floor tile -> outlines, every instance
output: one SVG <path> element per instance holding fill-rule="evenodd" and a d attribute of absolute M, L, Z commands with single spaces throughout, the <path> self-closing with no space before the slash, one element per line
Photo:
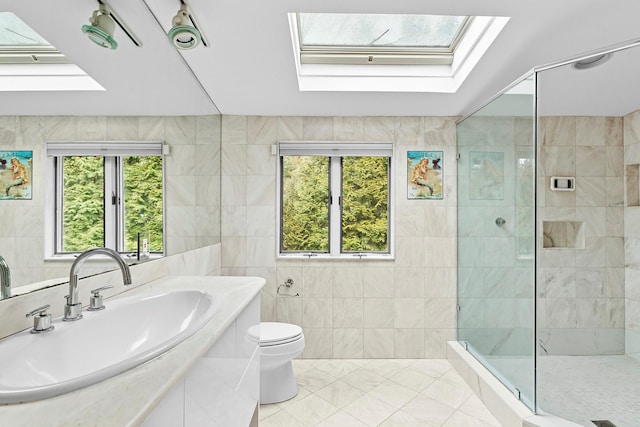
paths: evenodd
<path fill-rule="evenodd" d="M 357 419 L 369 426 L 377 426 L 396 411 L 394 407 L 385 402 L 374 397 L 369 394 L 366 394 L 345 407 L 344 411 L 348 413 Z"/>
<path fill-rule="evenodd" d="M 341 380 L 336 380 L 336 381 L 317 391 L 315 394 L 337 407 L 342 408 L 365 394 L 365 392 Z"/>
<path fill-rule="evenodd" d="M 260 405 L 259 408 L 259 420 L 262 420 L 276 413 L 282 409 L 278 406 L 274 404 L 268 404 L 266 405 Z"/>
<path fill-rule="evenodd" d="M 421 394 L 419 394 L 416 398 L 412 399 L 409 403 L 401 408 L 401 411 L 407 413 L 416 419 L 432 425 L 439 426 L 447 420 L 457 409 L 437 401 Z"/>
<path fill-rule="evenodd" d="M 314 394 L 311 394 L 303 399 L 287 407 L 285 410 L 292 415 L 299 421 L 306 426 L 314 426 L 335 413 L 340 409 Z"/>
<path fill-rule="evenodd" d="M 294 366 L 298 387 L 298 395 L 287 401 L 271 405 L 260 405 L 260 427 L 356 427 L 369 426 L 394 427 L 500 427 L 498 422 L 447 361 L 443 359 L 295 359 Z"/>
<path fill-rule="evenodd" d="M 396 412 L 379 425 L 382 427 L 429 427 L 431 426 L 422 421 L 419 420 L 401 410 Z"/>
<path fill-rule="evenodd" d="M 401 385 L 395 382 L 389 380 L 370 391 L 369 394 L 374 397 L 385 402 L 398 409 L 405 405 L 411 400 L 417 396 L 417 392 Z"/>
<path fill-rule="evenodd" d="M 263 420 L 259 420 L 259 427 L 304 427 L 306 426 L 286 411 L 282 410 L 275 414 Z"/>
<path fill-rule="evenodd" d="M 406 369 L 400 371 L 391 377 L 390 380 L 418 392 L 422 391 L 436 380 L 436 378 L 427 375 L 410 369 Z"/>
<path fill-rule="evenodd" d="M 460 406 L 458 411 L 464 413 L 491 425 L 498 427 L 500 427 L 500 425 L 496 419 L 490 411 L 486 407 L 480 399 L 474 394 L 469 397 L 465 403 Z"/>
<path fill-rule="evenodd" d="M 367 425 L 363 423 L 349 414 L 343 411 L 339 411 L 317 425 L 317 427 L 367 427 Z"/>
<path fill-rule="evenodd" d="M 303 372 L 295 377 L 296 378 L 298 385 L 312 392 L 314 392 L 322 388 L 335 381 L 336 381 L 336 378 L 329 374 L 316 368 Z"/>
<path fill-rule="evenodd" d="M 275 405 L 282 409 L 287 407 L 294 403 L 303 399 L 311 394 L 311 392 L 305 388 L 299 385 L 298 386 L 298 391 L 297 395 L 290 399 L 285 401 L 276 403 Z"/>
<path fill-rule="evenodd" d="M 367 369 L 372 370 L 378 374 L 387 378 L 392 376 L 401 370 L 406 368 L 416 361 L 413 359 L 372 359 L 365 365 Z"/>
<path fill-rule="evenodd" d="M 448 372 L 453 370 L 453 369 L 449 362 L 445 360 L 439 359 L 419 359 L 410 364 L 407 368 L 418 371 L 431 377 L 438 378 Z"/>
<path fill-rule="evenodd" d="M 465 387 L 455 386 L 447 382 L 440 380 L 436 380 L 425 389 L 422 392 L 423 395 L 457 409 L 469 399 L 473 393 L 471 390 Z"/>
<path fill-rule="evenodd" d="M 317 366 L 318 370 L 325 372 L 334 377 L 339 378 L 344 376 L 360 368 L 361 365 L 352 362 L 348 360 L 330 360 L 323 364 Z"/>
<path fill-rule="evenodd" d="M 457 411 L 450 416 L 442 425 L 442 427 L 494 427 L 496 424 L 490 424 L 466 414 L 462 412 Z"/>
<path fill-rule="evenodd" d="M 365 367 L 352 372 L 346 376 L 342 377 L 342 380 L 355 387 L 365 392 L 369 392 L 377 386 L 381 384 L 386 381 L 385 377 L 379 375 L 373 371 L 369 370 Z"/>

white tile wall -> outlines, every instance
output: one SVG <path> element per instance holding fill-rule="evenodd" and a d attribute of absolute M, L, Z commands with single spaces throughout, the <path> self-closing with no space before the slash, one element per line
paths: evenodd
<path fill-rule="evenodd" d="M 640 207 L 635 206 L 629 207 L 625 202 L 624 215 L 624 257 L 625 265 L 624 291 L 625 334 L 626 354 L 640 361 L 640 259 L 637 254 L 640 246 Z M 624 164 L 627 165 L 640 163 L 640 111 L 636 111 L 624 117 Z"/>
<path fill-rule="evenodd" d="M 284 117 L 222 116 L 222 201 L 223 247 L 222 262 L 224 274 L 251 274 L 258 272 L 269 281 L 262 294 L 262 321 L 288 321 L 302 325 L 306 338 L 305 358 L 380 358 L 445 357 L 445 342 L 455 338 L 456 240 L 456 138 L 455 119 L 443 117 Z M 280 140 L 380 141 L 394 141 L 395 171 L 396 261 L 359 261 L 276 260 L 276 156 L 271 154 L 271 145 Z M 436 150 L 444 152 L 445 200 L 406 200 L 406 154 L 407 150 Z M 288 278 L 294 279 L 294 286 L 288 290 L 294 297 L 276 296 L 276 287 Z M 241 163 L 225 166 L 225 159 Z"/>
<path fill-rule="evenodd" d="M 624 188 L 623 145 L 622 132 L 624 119 L 609 117 L 543 117 L 540 121 L 541 146 L 539 159 L 544 175 L 544 196 L 538 201 L 542 207 L 542 221 L 582 221 L 585 225 L 585 249 L 543 249 L 539 261 L 539 313 L 540 337 L 546 350 L 551 354 L 593 355 L 602 354 L 618 354 L 624 351 L 624 281 L 623 274 L 625 262 L 624 225 L 626 221 L 623 205 Z M 576 176 L 576 192 L 558 192 L 549 190 L 550 176 Z"/>

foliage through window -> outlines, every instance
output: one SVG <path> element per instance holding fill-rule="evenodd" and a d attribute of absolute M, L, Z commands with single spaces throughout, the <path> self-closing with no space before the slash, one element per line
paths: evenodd
<path fill-rule="evenodd" d="M 391 145 L 387 144 L 280 143 L 280 254 L 328 255 L 332 256 L 378 254 L 391 254 L 390 209 Z"/>
<path fill-rule="evenodd" d="M 95 247 L 108 247 L 121 252 L 134 253 L 142 249 L 143 239 L 147 241 L 148 252 L 162 253 L 164 245 L 163 230 L 163 161 L 160 149 L 135 155 L 135 150 L 123 150 L 116 148 L 111 155 L 95 155 L 95 148 L 74 147 L 71 142 L 57 153 L 54 143 L 49 143 L 55 180 L 55 236 L 53 253 L 58 254 L 82 252 Z"/>

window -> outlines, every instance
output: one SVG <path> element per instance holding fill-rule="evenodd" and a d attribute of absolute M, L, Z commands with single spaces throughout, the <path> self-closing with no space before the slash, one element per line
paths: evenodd
<path fill-rule="evenodd" d="M 473 17 L 466 16 L 414 15 L 391 14 L 387 15 L 362 14 L 313 13 L 300 13 L 298 17 L 298 28 L 302 63 L 378 64 L 451 64 L 456 47 Z"/>
<path fill-rule="evenodd" d="M 77 66 L 69 61 L 57 48 L 53 46 L 12 12 L 0 12 L 0 91 L 35 91 L 104 90 L 104 88 Z"/>
<path fill-rule="evenodd" d="M 10 12 L 0 12 L 0 63 L 67 63 L 69 62 L 56 48 L 52 46 L 42 37 L 14 14 Z"/>
<path fill-rule="evenodd" d="M 342 91 L 455 93 L 509 21 L 509 17 L 478 16 L 315 13 L 289 13 L 289 20 L 299 91 Z"/>
<path fill-rule="evenodd" d="M 294 255 L 338 257 L 392 257 L 391 177 L 392 143 L 351 143 L 281 142 L 278 147 L 279 157 L 279 219 L 278 226 L 280 239 L 279 252 L 281 256 Z"/>
<path fill-rule="evenodd" d="M 52 189 L 50 198 L 47 202 L 55 222 L 49 227 L 52 232 L 49 255 L 60 255 L 78 253 L 96 247 L 108 247 L 124 253 L 137 253 L 145 249 L 152 253 L 164 253 L 163 171 L 162 142 L 125 143 L 121 142 L 48 142 L 46 147 Z"/>

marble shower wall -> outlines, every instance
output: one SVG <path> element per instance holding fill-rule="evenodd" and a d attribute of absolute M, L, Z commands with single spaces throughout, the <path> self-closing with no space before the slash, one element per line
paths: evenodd
<path fill-rule="evenodd" d="M 303 358 L 445 358 L 446 341 L 455 339 L 456 303 L 456 130 L 454 117 L 286 117 L 222 116 L 222 274 L 255 275 L 268 279 L 262 294 L 262 320 L 291 322 L 302 326 L 307 340 Z M 396 252 L 395 261 L 301 260 L 276 260 L 276 156 L 272 154 L 272 145 L 281 140 L 374 141 L 394 141 Z M 407 200 L 407 150 L 440 150 L 444 152 L 444 200 Z M 289 278 L 293 279 L 292 296 L 276 296 L 276 287 Z"/>
<path fill-rule="evenodd" d="M 538 183 L 539 225 L 544 221 L 583 223 L 584 248 L 554 248 L 540 249 L 538 253 L 538 318 L 540 345 L 540 354 L 589 355 L 623 354 L 625 350 L 625 226 L 628 222 L 624 206 L 624 170 L 623 119 L 619 117 L 541 117 L 539 125 L 539 174 Z M 575 176 L 575 191 L 550 191 L 551 176 Z M 542 247 L 542 236 L 537 243 Z"/>
<path fill-rule="evenodd" d="M 3 201 L 0 205 L 0 252 L 10 267 L 14 286 L 67 276 L 70 262 L 44 262 L 44 189 L 45 171 L 44 142 L 50 140 L 74 141 L 109 140 L 164 140 L 171 148 L 171 154 L 165 159 L 166 231 L 166 252 L 171 255 L 220 242 L 220 116 L 145 117 L 41 116 L 0 116 L 0 150 L 33 150 L 33 199 Z M 87 265 L 87 273 L 92 270 Z"/>
<path fill-rule="evenodd" d="M 626 187 L 626 201 L 624 211 L 624 232 L 625 240 L 624 244 L 625 266 L 625 315 L 626 354 L 640 360 L 640 208 L 633 195 L 639 191 L 638 175 L 627 178 Z M 635 170 L 637 175 L 638 168 L 633 166 L 640 164 L 640 111 L 636 111 L 624 117 L 624 162 L 626 170 Z"/>

